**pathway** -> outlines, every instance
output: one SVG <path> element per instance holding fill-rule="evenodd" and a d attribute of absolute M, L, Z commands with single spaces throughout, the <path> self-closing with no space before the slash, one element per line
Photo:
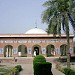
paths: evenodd
<path fill-rule="evenodd" d="M 20 75 L 34 75 L 33 72 L 34 74 L 33 69 L 32 59 L 34 58 L 28 58 L 28 61 L 26 57 L 26 61 L 25 58 L 21 58 L 17 60 L 19 60 L 19 61 L 15 63 L 1 63 L 1 64 L 9 66 L 21 65 L 23 69 L 20 73 Z M 56 58 L 46 58 L 47 61 L 52 63 L 52 71 L 53 75 L 65 75 L 59 71 L 55 69 L 55 63 L 52 61 Z M 24 59 L 24 63 L 23 61 Z M 20 60 L 21 60 L 21 61 L 20 62 Z M 30 60 L 30 61 L 29 62 L 29 60 Z M 22 62 L 22 63 L 21 64 L 21 62 Z"/>
<path fill-rule="evenodd" d="M 20 72 L 20 75 L 34 75 L 33 72 L 33 68 L 32 64 L 22 64 L 23 69 L 24 70 Z M 52 71 L 53 75 L 64 75 L 64 74 L 54 68 L 52 68 Z"/>

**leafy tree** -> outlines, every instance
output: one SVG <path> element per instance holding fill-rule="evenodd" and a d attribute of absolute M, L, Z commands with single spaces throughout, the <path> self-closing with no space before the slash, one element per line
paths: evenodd
<path fill-rule="evenodd" d="M 53 33 L 54 35 L 58 34 L 61 35 L 61 26 L 66 34 L 67 40 L 67 52 L 66 50 L 67 56 L 67 67 L 71 68 L 70 67 L 70 54 L 69 50 L 70 46 L 69 37 L 69 30 L 70 26 L 69 28 L 69 22 L 70 22 L 72 26 L 74 31 L 75 31 L 75 0 L 49 0 L 47 1 L 42 5 L 46 7 L 45 11 L 42 13 L 42 18 L 43 24 L 44 22 L 48 24 L 47 33 L 50 33 L 48 34 Z"/>

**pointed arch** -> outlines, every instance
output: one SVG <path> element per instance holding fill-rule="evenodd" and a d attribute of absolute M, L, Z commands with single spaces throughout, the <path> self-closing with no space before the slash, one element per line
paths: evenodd
<path fill-rule="evenodd" d="M 4 57 L 12 57 L 13 51 L 13 46 L 9 45 L 6 45 L 4 48 Z"/>
<path fill-rule="evenodd" d="M 47 57 L 52 56 L 56 55 L 55 54 L 55 49 L 54 45 L 51 44 L 47 46 L 46 49 L 46 53 Z"/>
<path fill-rule="evenodd" d="M 19 45 L 18 48 L 18 56 L 25 57 L 27 57 L 27 47 L 24 45 Z"/>
<path fill-rule="evenodd" d="M 32 48 L 32 56 L 35 56 L 41 54 L 41 46 L 36 44 L 36 46 L 35 44 Z"/>
<path fill-rule="evenodd" d="M 67 45 L 65 44 L 64 44 L 60 46 L 60 55 L 62 56 L 66 56 Z"/>

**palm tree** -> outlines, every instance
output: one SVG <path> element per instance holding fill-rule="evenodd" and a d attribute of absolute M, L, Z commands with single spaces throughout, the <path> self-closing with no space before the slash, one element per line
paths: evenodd
<path fill-rule="evenodd" d="M 70 54 L 69 50 L 70 46 L 69 37 L 69 22 L 70 22 L 73 28 L 74 31 L 75 29 L 75 5 L 74 7 L 75 3 L 75 0 L 49 0 L 47 1 L 42 5 L 46 7 L 45 11 L 42 13 L 42 18 L 43 24 L 44 22 L 48 24 L 47 33 L 50 33 L 48 34 L 53 33 L 54 35 L 59 34 L 60 36 L 61 32 L 61 25 L 63 29 L 66 34 L 67 40 L 67 52 L 66 50 L 67 56 L 67 67 L 70 68 Z"/>

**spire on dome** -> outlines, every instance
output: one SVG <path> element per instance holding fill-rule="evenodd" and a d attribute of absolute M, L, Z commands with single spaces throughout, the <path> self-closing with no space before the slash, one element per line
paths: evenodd
<path fill-rule="evenodd" d="M 37 22 L 35 22 L 35 28 L 37 28 Z"/>

